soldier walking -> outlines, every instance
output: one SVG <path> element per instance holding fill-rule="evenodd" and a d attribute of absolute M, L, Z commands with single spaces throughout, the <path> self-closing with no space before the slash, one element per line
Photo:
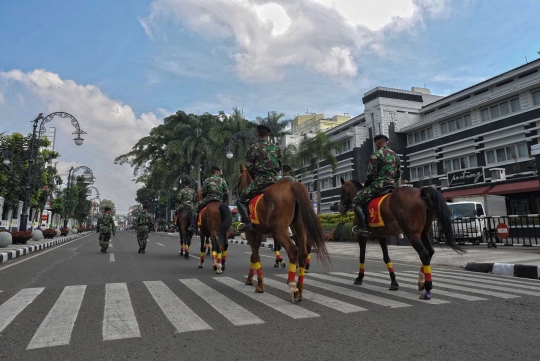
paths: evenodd
<path fill-rule="evenodd" d="M 202 194 L 204 198 L 199 202 L 198 202 L 196 207 L 195 216 L 189 229 L 192 232 L 196 232 L 198 227 L 197 222 L 199 213 L 208 203 L 217 201 L 218 202 L 227 203 L 228 199 L 228 194 L 229 190 L 225 179 L 220 177 L 221 173 L 221 169 L 216 166 L 212 166 L 211 170 L 212 172 L 212 176 L 204 180 L 202 188 Z"/>
<path fill-rule="evenodd" d="M 149 231 L 152 224 L 152 220 L 148 212 L 148 207 L 143 205 L 143 210 L 139 215 L 135 223 L 135 228 L 137 232 L 137 240 L 139 245 L 139 249 L 138 253 L 144 254 L 145 252 Z"/>
<path fill-rule="evenodd" d="M 111 207 L 105 207 L 104 209 L 105 213 L 102 215 L 98 221 L 99 239 L 100 244 L 102 253 L 107 253 L 107 248 L 108 250 L 109 243 L 111 236 L 111 231 L 115 236 L 116 228 L 113 217 L 111 215 Z"/>

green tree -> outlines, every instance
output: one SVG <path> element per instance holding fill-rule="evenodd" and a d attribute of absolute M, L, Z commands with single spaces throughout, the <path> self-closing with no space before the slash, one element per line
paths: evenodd
<path fill-rule="evenodd" d="M 275 111 L 268 112 L 268 117 L 262 117 L 258 116 L 255 121 L 259 124 L 268 126 L 271 130 L 270 138 L 272 142 L 277 143 L 280 138 L 284 135 L 290 133 L 287 131 L 292 121 L 291 119 L 281 119 L 286 115 L 283 113 L 278 113 Z"/>
<path fill-rule="evenodd" d="M 309 160 L 309 166 L 303 169 L 305 174 L 306 170 L 312 171 L 317 170 L 317 213 L 320 214 L 320 201 L 321 197 L 320 190 L 320 161 L 327 161 L 331 167 L 333 173 L 336 173 L 337 161 L 333 153 L 340 150 L 339 143 L 332 141 L 324 132 L 319 132 L 312 138 L 304 137 L 299 143 L 298 148 L 297 159 L 302 162 L 305 160 Z"/>
<path fill-rule="evenodd" d="M 110 207 L 111 209 L 111 214 L 113 217 L 116 213 L 116 210 L 114 202 L 112 200 L 104 199 L 101 201 L 100 208 L 100 209 L 103 214 L 105 207 Z"/>
<path fill-rule="evenodd" d="M 90 212 L 91 205 L 91 201 L 87 200 L 86 191 L 86 185 L 84 181 L 85 180 L 83 176 L 78 176 L 76 185 L 77 191 L 77 203 L 73 210 L 73 214 L 75 219 L 79 221 L 79 225 L 85 222 Z"/>

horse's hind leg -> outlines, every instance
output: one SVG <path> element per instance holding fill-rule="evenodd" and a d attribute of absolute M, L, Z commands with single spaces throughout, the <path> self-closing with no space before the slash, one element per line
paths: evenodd
<path fill-rule="evenodd" d="M 289 285 L 292 302 L 294 303 L 301 300 L 304 284 L 304 278 L 306 261 L 307 249 L 306 245 L 307 241 L 305 232 L 303 227 L 295 227 L 296 232 L 295 237 L 299 246 L 298 248 L 295 243 L 289 236 L 286 228 L 277 232 L 274 230 L 274 241 L 280 244 L 282 244 L 286 251 L 289 259 L 289 269 L 287 283 Z M 296 271 L 297 265 L 298 264 L 299 272 L 298 283 L 296 280 Z M 299 251 L 299 247 L 302 247 L 301 251 Z"/>
<path fill-rule="evenodd" d="M 205 233 L 201 230 L 199 234 L 201 243 L 200 248 L 200 262 L 198 268 L 203 268 L 205 252 Z"/>
<path fill-rule="evenodd" d="M 354 284 L 357 285 L 361 285 L 363 281 L 365 269 L 365 260 L 366 248 L 367 238 L 359 235 L 355 237 L 357 237 L 358 244 L 359 242 L 360 252 L 359 261 L 360 263 L 358 277 L 355 279 Z"/>
<path fill-rule="evenodd" d="M 412 235 L 408 235 L 411 244 L 418 254 L 422 263 L 422 267 L 420 271 L 424 278 L 424 284 L 422 285 L 419 279 L 419 289 L 424 288 L 424 293 L 420 297 L 421 299 L 430 300 L 432 296 L 432 276 L 430 264 L 430 255 L 429 251 L 425 248 L 419 233 L 417 233 Z"/>
<path fill-rule="evenodd" d="M 391 280 L 391 284 L 389 290 L 398 290 L 399 286 L 396 280 L 396 278 L 392 262 L 391 262 L 388 251 L 387 243 L 387 239 L 386 237 L 382 237 L 378 239 L 383 255 L 383 259 L 387 267 Z"/>
<path fill-rule="evenodd" d="M 179 229 L 180 245 L 180 251 L 179 256 L 183 256 L 184 254 L 184 242 L 180 228 Z"/>
<path fill-rule="evenodd" d="M 257 284 L 255 292 L 260 293 L 264 293 L 264 289 L 262 267 L 260 260 L 259 250 L 262 239 L 262 236 L 253 232 L 246 232 L 246 237 L 250 246 L 252 252 L 251 257 L 250 269 L 245 284 L 249 285 L 253 285 L 253 277 L 256 270 L 257 273 Z"/>
<path fill-rule="evenodd" d="M 225 265 L 227 256 L 228 244 L 228 239 L 226 236 L 224 243 L 223 249 L 222 266 L 222 271 L 225 271 Z"/>
<path fill-rule="evenodd" d="M 307 249 L 306 264 L 305 268 L 306 272 L 308 272 L 310 268 L 311 252 L 311 248 L 308 244 Z"/>

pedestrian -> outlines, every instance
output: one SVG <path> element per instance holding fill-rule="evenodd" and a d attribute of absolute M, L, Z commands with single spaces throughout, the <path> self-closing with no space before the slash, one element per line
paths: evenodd
<path fill-rule="evenodd" d="M 139 245 L 139 249 L 138 253 L 144 254 L 145 252 L 147 242 L 150 228 L 152 225 L 152 220 L 148 212 L 148 207 L 144 205 L 142 211 L 139 215 L 135 223 L 135 228 L 137 232 L 137 240 Z"/>
<path fill-rule="evenodd" d="M 189 229 L 192 232 L 196 232 L 198 227 L 197 224 L 199 213 L 208 203 L 215 202 L 228 203 L 228 195 L 229 189 L 226 180 L 223 178 L 221 178 L 221 169 L 216 166 L 212 166 L 211 171 L 212 171 L 212 175 L 204 180 L 201 192 L 204 199 L 197 203 L 195 212 L 195 216 Z"/>
<path fill-rule="evenodd" d="M 111 207 L 105 207 L 104 210 L 105 211 L 98 221 L 99 239 L 100 244 L 102 253 L 107 253 L 107 248 L 108 250 L 109 243 L 111 236 L 111 231 L 115 236 L 116 228 L 113 217 L 111 215 Z"/>

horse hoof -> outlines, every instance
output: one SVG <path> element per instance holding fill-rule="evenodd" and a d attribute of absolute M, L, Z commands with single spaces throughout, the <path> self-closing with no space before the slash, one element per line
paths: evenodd
<path fill-rule="evenodd" d="M 282 262 L 281 265 L 281 266 L 283 270 L 286 266 L 285 262 Z"/>
<path fill-rule="evenodd" d="M 248 279 L 246 279 L 245 284 L 248 285 L 252 286 L 253 285 L 253 281 Z"/>
<path fill-rule="evenodd" d="M 277 261 L 273 266 L 275 268 L 277 268 L 279 266 Z"/>
<path fill-rule="evenodd" d="M 185 254 L 184 258 L 187 260 L 189 260 L 190 256 L 189 258 L 189 254 Z"/>
<path fill-rule="evenodd" d="M 213 266 L 213 269 L 216 270 L 217 270 L 217 266 Z"/>
<path fill-rule="evenodd" d="M 362 285 L 363 280 L 358 278 L 356 278 L 354 282 L 354 285 Z"/>
<path fill-rule="evenodd" d="M 203 266 L 204 265 L 200 264 L 199 263 L 198 268 L 203 268 Z"/>
<path fill-rule="evenodd" d="M 222 274 L 222 270 L 216 270 L 216 274 Z"/>
<path fill-rule="evenodd" d="M 391 285 L 389 289 L 389 290 L 394 291 L 398 290 L 399 288 L 399 286 L 396 282 L 395 284 L 391 284 Z"/>
<path fill-rule="evenodd" d="M 222 266 L 222 272 L 226 271 L 225 270 L 225 266 Z"/>
<path fill-rule="evenodd" d="M 423 300 L 431 300 L 432 296 L 431 292 L 425 291 L 424 294 L 422 294 L 419 298 Z"/>
<path fill-rule="evenodd" d="M 420 291 L 424 290 L 425 286 L 425 283 L 418 283 L 418 290 Z"/>
<path fill-rule="evenodd" d="M 264 293 L 264 289 L 262 289 L 258 287 L 256 287 L 255 292 L 256 293 Z"/>

